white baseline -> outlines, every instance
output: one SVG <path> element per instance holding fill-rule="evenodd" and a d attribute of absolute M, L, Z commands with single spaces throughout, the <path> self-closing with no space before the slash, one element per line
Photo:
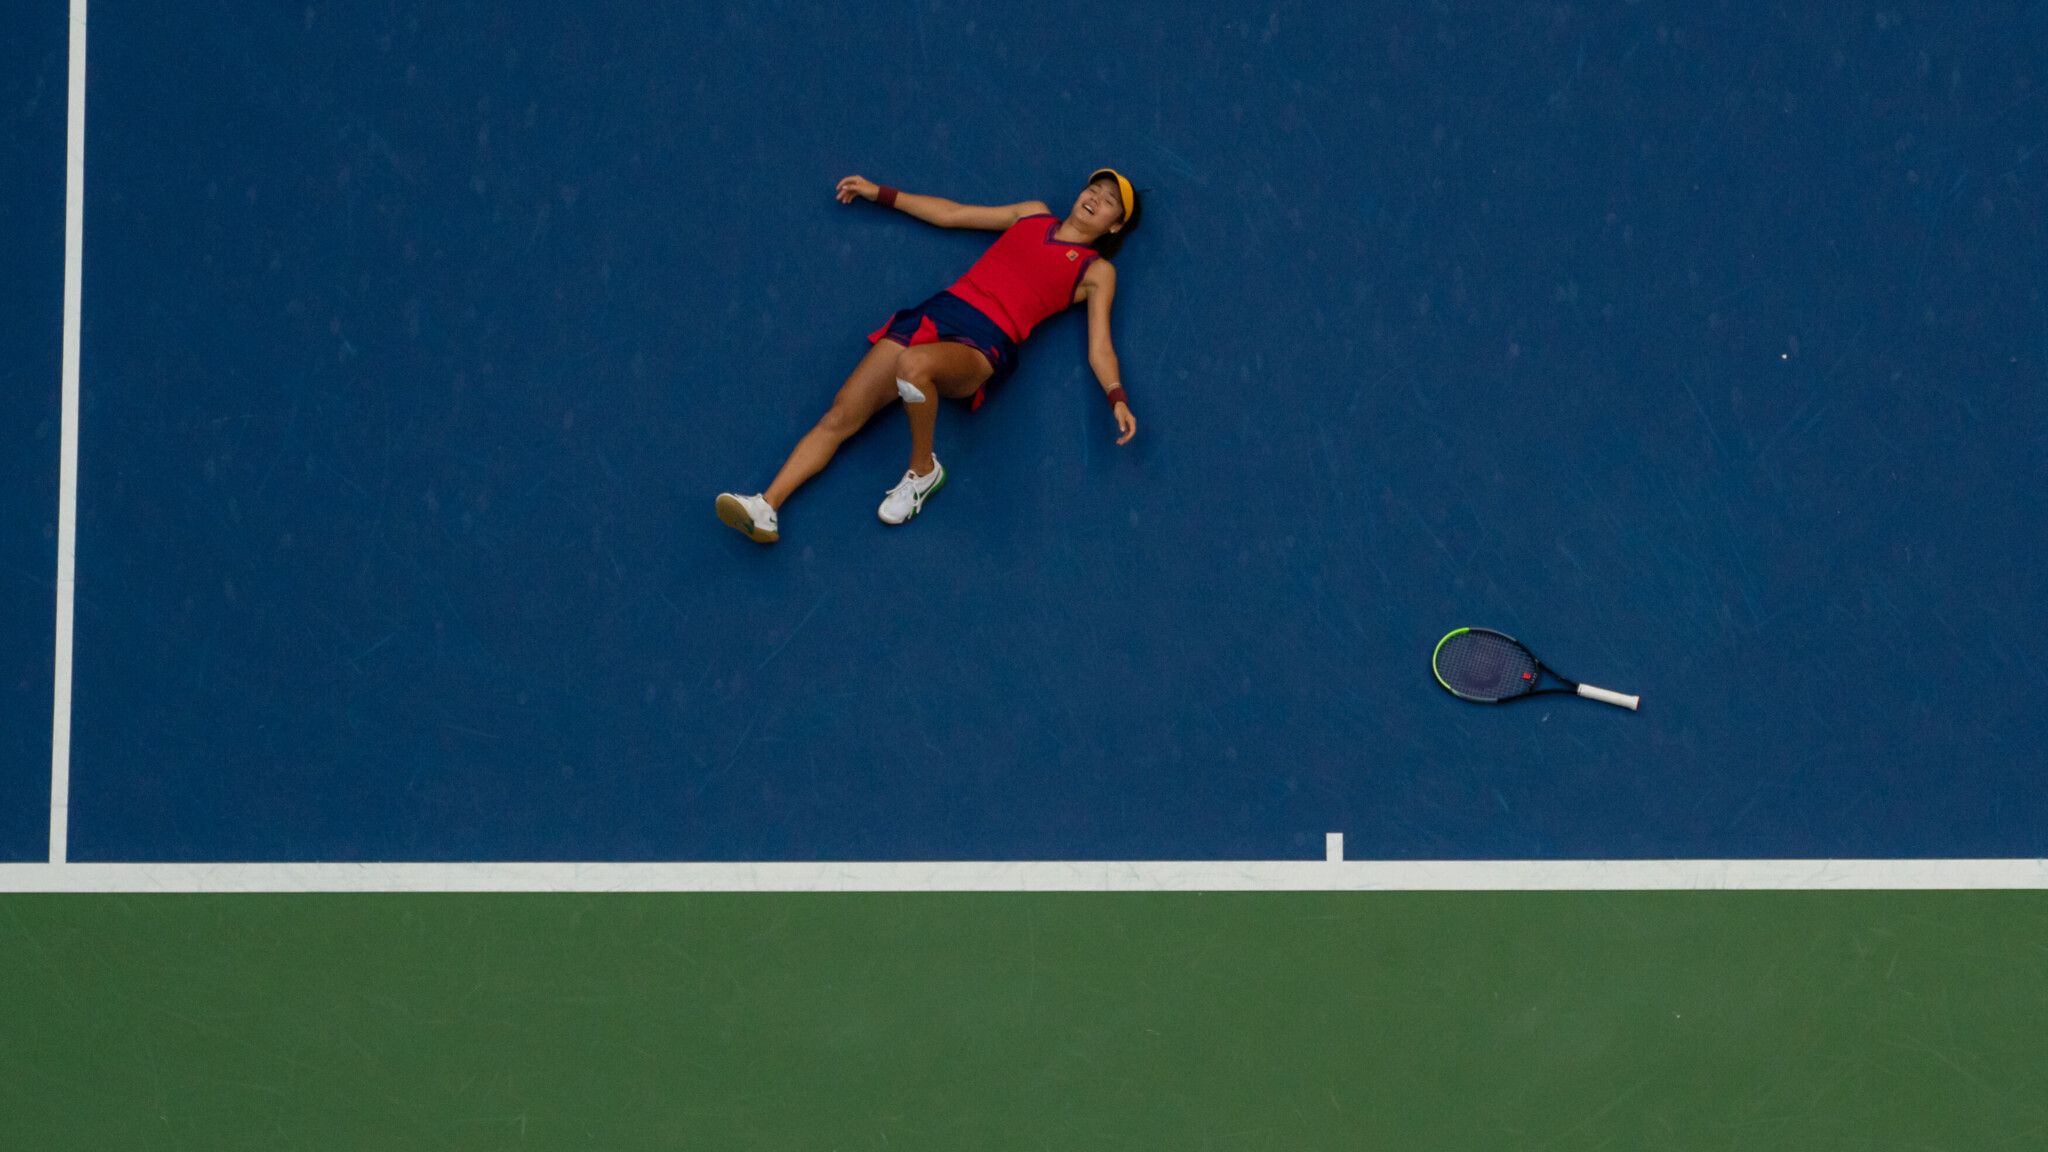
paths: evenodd
<path fill-rule="evenodd" d="M 1768 890 L 2048 890 L 2048 859 L 1738 860 L 1392 861 L 1296 861 L 692 863 L 128 863 L 0 864 L 0 893 L 828 892 L 1601 891 Z"/>

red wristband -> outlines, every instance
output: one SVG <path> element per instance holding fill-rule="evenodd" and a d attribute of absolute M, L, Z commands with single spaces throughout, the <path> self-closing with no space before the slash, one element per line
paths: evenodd
<path fill-rule="evenodd" d="M 1108 399 L 1112 406 L 1123 403 L 1127 403 L 1127 396 L 1125 390 L 1120 384 L 1110 389 L 1107 395 Z"/>
<path fill-rule="evenodd" d="M 893 208 L 900 191 L 894 187 L 880 186 L 876 199 L 877 203 L 886 208 Z"/>

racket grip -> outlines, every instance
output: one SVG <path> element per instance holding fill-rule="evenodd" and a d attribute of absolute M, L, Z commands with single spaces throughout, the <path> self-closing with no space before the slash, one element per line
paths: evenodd
<path fill-rule="evenodd" d="M 1577 687 L 1577 695 L 1633 710 L 1637 710 L 1640 700 L 1638 696 L 1628 695 L 1589 685 L 1582 684 Z"/>

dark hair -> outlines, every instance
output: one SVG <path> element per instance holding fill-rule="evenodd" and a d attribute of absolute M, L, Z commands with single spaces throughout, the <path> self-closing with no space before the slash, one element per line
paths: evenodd
<path fill-rule="evenodd" d="M 1105 233 L 1096 239 L 1093 246 L 1103 258 L 1108 259 L 1116 256 L 1124 241 L 1138 226 L 1142 218 L 1144 198 L 1142 191 L 1134 189 L 1134 193 L 1137 203 L 1130 207 L 1119 231 L 1112 233 Z"/>

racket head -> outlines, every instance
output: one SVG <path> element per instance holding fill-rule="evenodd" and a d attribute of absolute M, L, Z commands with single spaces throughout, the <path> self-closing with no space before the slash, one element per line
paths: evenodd
<path fill-rule="evenodd" d="M 1506 634 L 1483 628 L 1459 628 L 1442 637 L 1432 656 L 1432 669 L 1440 685 L 1457 697 L 1473 702 L 1497 703 L 1536 692 L 1542 665 L 1528 648 Z"/>

